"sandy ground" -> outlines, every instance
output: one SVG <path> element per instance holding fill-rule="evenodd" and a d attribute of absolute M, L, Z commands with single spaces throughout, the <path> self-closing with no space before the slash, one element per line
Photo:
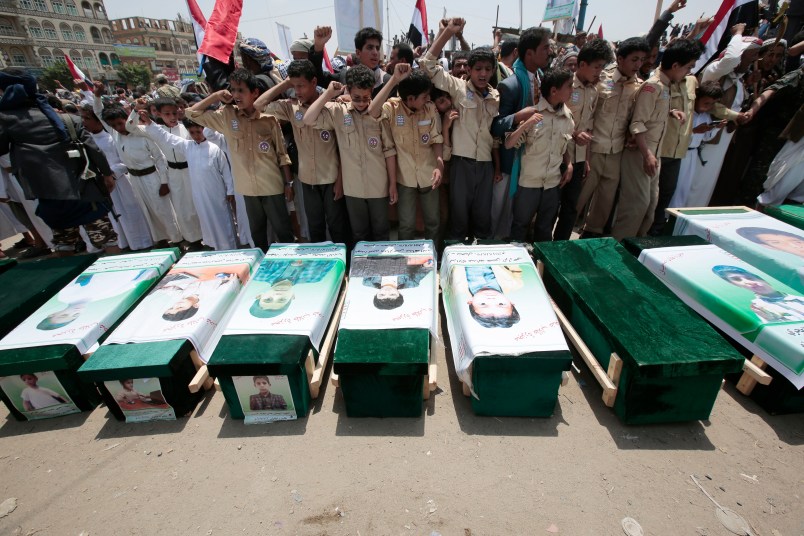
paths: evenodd
<path fill-rule="evenodd" d="M 710 421 L 658 426 L 624 426 L 601 401 L 601 390 L 584 367 L 561 389 L 554 417 L 545 419 L 475 417 L 455 375 L 448 349 L 438 349 L 439 387 L 419 419 L 348 419 L 339 389 L 326 385 L 306 420 L 249 426 L 230 418 L 222 392 L 210 392 L 192 415 L 174 422 L 127 424 L 116 421 L 106 409 L 44 421 L 19 423 L 0 404 L 0 501 L 16 497 L 18 508 L 0 520 L 0 535 L 256 534 L 363 535 L 385 534 L 420 535 L 622 535 L 621 520 L 628 515 L 639 522 L 647 535 L 729 535 L 715 515 L 715 507 L 689 478 L 692 473 L 719 503 L 751 521 L 758 536 L 804 536 L 804 415 L 771 417 L 728 384 L 719 395 Z"/>

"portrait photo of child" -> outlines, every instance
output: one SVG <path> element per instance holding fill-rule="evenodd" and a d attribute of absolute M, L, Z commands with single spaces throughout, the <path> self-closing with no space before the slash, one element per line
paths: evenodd
<path fill-rule="evenodd" d="M 14 407 L 29 419 L 33 419 L 79 412 L 54 372 L 46 372 L 28 373 L 17 376 L 11 376 L 0 378 L 0 387 L 12 403 Z"/>
<path fill-rule="evenodd" d="M 267 423 L 276 421 L 296 419 L 296 412 L 288 377 L 283 375 L 254 375 L 250 376 L 233 376 L 232 380 L 244 415 L 245 424 Z"/>

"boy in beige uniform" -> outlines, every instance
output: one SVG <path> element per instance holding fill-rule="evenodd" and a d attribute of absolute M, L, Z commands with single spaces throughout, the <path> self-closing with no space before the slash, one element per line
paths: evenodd
<path fill-rule="evenodd" d="M 565 104 L 569 109 L 575 122 L 575 128 L 568 148 L 573 166 L 573 175 L 570 181 L 561 188 L 561 198 L 557 221 L 553 234 L 553 240 L 569 240 L 578 215 L 577 205 L 583 182 L 589 171 L 590 146 L 592 139 L 594 116 L 598 101 L 597 85 L 602 71 L 606 64 L 612 61 L 613 57 L 609 42 L 598 39 L 585 44 L 578 55 L 578 68 L 574 74 L 571 97 Z"/>
<path fill-rule="evenodd" d="M 599 97 L 594 119 L 593 133 L 589 163 L 590 171 L 583 183 L 577 206 L 579 212 L 586 210 L 588 204 L 582 238 L 601 236 L 614 206 L 615 197 L 620 180 L 620 168 L 621 154 L 625 145 L 629 122 L 634 101 L 633 97 L 642 82 L 636 76 L 651 48 L 644 38 L 629 38 L 620 43 L 617 52 L 616 64 L 603 71 L 598 88 Z"/>
<path fill-rule="evenodd" d="M 327 238 L 327 228 L 332 240 L 337 243 L 346 243 L 348 238 L 348 217 L 346 212 L 337 146 L 332 130 L 318 130 L 304 125 L 303 118 L 309 107 L 318 97 L 315 69 L 310 60 L 298 60 L 290 63 L 287 68 L 288 78 L 264 93 L 255 102 L 255 108 L 291 124 L 295 142 L 298 149 L 298 175 L 302 185 L 304 210 L 307 220 L 311 242 L 324 242 Z M 291 88 L 295 91 L 296 98 L 274 100 Z"/>
<path fill-rule="evenodd" d="M 623 152 L 621 168 L 621 192 L 612 234 L 618 240 L 633 236 L 645 236 L 654 220 L 654 212 L 658 202 L 660 162 L 656 156 L 665 134 L 668 121 L 686 122 L 684 112 L 670 109 L 670 84 L 680 82 L 690 72 L 701 52 L 700 43 L 689 39 L 676 39 L 665 49 L 660 68 L 643 85 L 637 93 L 629 131 L 634 137 L 637 148 L 628 148 Z"/>
<path fill-rule="evenodd" d="M 506 138 L 505 144 L 508 149 L 525 145 L 517 191 L 513 200 L 513 220 L 511 230 L 511 241 L 525 241 L 530 224 L 536 215 L 534 241 L 548 241 L 552 239 L 552 231 L 561 196 L 560 190 L 573 176 L 573 166 L 568 148 L 575 126 L 572 116 L 565 104 L 571 98 L 573 74 L 567 69 L 556 69 L 548 72 L 541 81 L 540 90 L 542 97 L 537 103 L 535 113 Z M 562 164 L 566 165 L 566 169 L 562 175 L 561 168 Z"/>
<path fill-rule="evenodd" d="M 365 240 L 384 241 L 389 239 L 388 205 L 397 202 L 396 151 L 387 121 L 373 119 L 368 113 L 375 77 L 374 73 L 362 64 L 347 71 L 346 83 L 352 101 L 345 103 L 331 101 L 343 92 L 344 87 L 338 82 L 331 82 L 328 88 L 309 108 L 303 119 L 304 124 L 322 131 L 331 130 L 335 132 L 342 165 L 343 185 L 353 242 Z"/>
<path fill-rule="evenodd" d="M 409 64 L 396 64 L 393 76 L 369 106 L 369 114 L 376 118 L 382 117 L 389 125 L 397 150 L 397 178 L 399 227 L 398 240 L 411 240 L 415 238 L 417 198 L 421 205 L 425 228 L 425 238 L 430 239 L 438 246 L 440 239 L 439 233 L 440 221 L 438 188 L 442 182 L 444 166 L 443 157 L 443 143 L 440 114 L 433 103 L 428 100 L 432 84 L 428 76 L 420 71 L 413 71 Z M 398 86 L 399 96 L 386 101 L 387 97 Z"/>
<path fill-rule="evenodd" d="M 253 240 L 257 247 L 266 250 L 270 244 L 268 233 L 268 222 L 280 241 L 290 243 L 295 241 L 285 201 L 292 201 L 293 195 L 290 159 L 286 151 L 280 125 L 275 117 L 261 113 L 253 105 L 259 94 L 257 81 L 253 74 L 242 68 L 234 71 L 229 78 L 231 90 L 221 90 L 210 95 L 186 110 L 186 118 L 225 135 L 228 144 L 235 190 L 244 196 L 249 223 Z M 225 103 L 222 107 L 213 111 L 206 108 L 219 102 Z"/>
<path fill-rule="evenodd" d="M 489 84 L 496 68 L 496 58 L 489 49 L 474 49 L 468 59 L 470 69 L 468 80 L 457 78 L 444 71 L 437 59 L 442 49 L 453 35 L 462 32 L 465 23 L 464 19 L 456 18 L 450 20 L 444 31 L 440 33 L 425 56 L 419 60 L 419 67 L 429 75 L 435 87 L 448 92 L 460 113 L 452 128 L 452 152 L 450 170 L 450 239 L 463 240 L 467 237 L 486 238 L 491 235 L 491 203 L 493 195 L 493 170 L 492 155 L 493 138 L 490 130 L 493 119 L 499 113 L 499 93 Z"/>

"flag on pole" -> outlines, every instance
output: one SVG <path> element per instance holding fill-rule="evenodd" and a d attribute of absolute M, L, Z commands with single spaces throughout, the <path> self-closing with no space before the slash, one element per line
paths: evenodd
<path fill-rule="evenodd" d="M 426 7 L 426 0 L 416 0 L 413 15 L 408 34 L 408 37 L 412 46 L 416 47 L 429 44 L 429 34 Z"/>
<path fill-rule="evenodd" d="M 603 37 L 602 22 L 599 26 L 599 28 L 597 34 L 598 38 L 603 39 Z"/>
<path fill-rule="evenodd" d="M 65 60 L 69 70 L 71 73 L 74 79 L 83 81 L 91 87 L 93 86 L 92 80 L 78 68 L 67 54 L 64 54 Z"/>
<path fill-rule="evenodd" d="M 199 53 L 209 56 L 223 63 L 227 64 L 234 48 L 240 17 L 242 13 L 243 0 L 216 0 L 215 6 L 206 26 L 203 41 L 199 49 Z"/>
<path fill-rule="evenodd" d="M 328 53 L 326 47 L 324 47 L 323 52 L 322 68 L 331 73 L 334 73 L 333 67 Z"/>
<path fill-rule="evenodd" d="M 749 25 L 758 23 L 758 0 L 723 0 L 712 22 L 706 30 L 700 40 L 705 49 L 692 71 L 697 72 L 703 68 L 711 58 L 717 55 L 718 51 L 726 48 L 730 35 L 729 31 L 732 26 L 740 22 L 745 22 Z"/>
<path fill-rule="evenodd" d="M 292 60 L 292 55 L 290 52 L 290 47 L 293 42 L 291 30 L 289 27 L 279 22 L 276 22 L 277 31 L 279 40 L 279 50 L 282 55 L 282 59 L 287 60 Z"/>
<path fill-rule="evenodd" d="M 186 0 L 193 28 L 199 66 L 198 75 L 202 73 L 205 57 L 199 50 L 204 39 L 205 29 L 207 22 L 203 13 L 195 0 Z"/>

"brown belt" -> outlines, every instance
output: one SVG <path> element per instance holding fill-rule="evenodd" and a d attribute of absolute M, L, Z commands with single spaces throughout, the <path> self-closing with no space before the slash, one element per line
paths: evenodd
<path fill-rule="evenodd" d="M 138 177 L 149 175 L 157 171 L 155 167 L 156 166 L 152 166 L 147 168 L 139 170 L 135 169 L 128 169 L 129 174 Z"/>

